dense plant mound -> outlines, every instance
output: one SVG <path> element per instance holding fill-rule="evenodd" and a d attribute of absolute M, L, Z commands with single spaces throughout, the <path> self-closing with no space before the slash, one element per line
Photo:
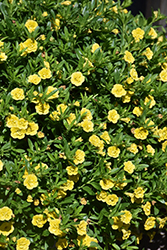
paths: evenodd
<path fill-rule="evenodd" d="M 80 1 L 24 0 L 4 0 L 0 4 L 0 120 L 0 247 L 10 249 L 92 249 L 136 249 L 144 233 L 153 238 L 155 229 L 165 228 L 167 220 L 165 216 L 167 205 L 167 125 L 167 62 L 165 33 L 157 31 L 152 23 L 163 18 L 159 11 L 153 13 L 152 17 L 147 21 L 141 14 L 134 17 L 127 11 L 128 1 L 123 3 L 111 1 L 85 0 Z"/>

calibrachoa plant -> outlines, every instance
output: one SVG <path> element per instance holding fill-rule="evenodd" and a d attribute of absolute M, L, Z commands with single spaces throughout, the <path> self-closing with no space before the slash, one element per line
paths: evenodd
<path fill-rule="evenodd" d="M 126 8 L 130 5 L 130 1 L 121 2 L 93 0 L 72 1 L 52 0 L 5 0 L 0 3 L 0 160 L 0 248 L 23 250 L 32 249 L 81 249 L 116 249 L 137 249 L 143 235 L 148 234 L 151 240 L 157 230 L 166 230 L 167 220 L 166 212 L 167 207 L 167 62 L 165 30 L 159 31 L 152 25 L 163 17 L 158 10 L 147 21 L 142 14 L 133 17 Z"/>

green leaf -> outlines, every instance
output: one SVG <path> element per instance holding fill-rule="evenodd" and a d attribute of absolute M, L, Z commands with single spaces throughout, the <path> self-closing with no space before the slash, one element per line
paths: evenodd
<path fill-rule="evenodd" d="M 154 204 L 154 214 L 156 217 L 159 213 L 159 210 Z"/>
<path fill-rule="evenodd" d="M 34 147 L 32 142 L 28 137 L 28 142 L 29 148 L 32 150 L 30 151 L 34 151 Z"/>
<path fill-rule="evenodd" d="M 92 185 L 95 189 L 100 190 L 101 190 L 101 188 L 99 184 L 100 183 L 95 182 L 91 182 L 90 185 Z"/>
<path fill-rule="evenodd" d="M 117 250 L 121 250 L 121 249 L 115 242 L 114 244 L 113 242 L 112 247 L 115 247 L 113 248 Z"/>
<path fill-rule="evenodd" d="M 87 192 L 87 193 L 91 195 L 95 195 L 95 194 L 90 187 L 86 186 L 85 185 L 82 189 Z"/>
<path fill-rule="evenodd" d="M 115 168 L 109 171 L 111 172 L 108 172 L 112 175 L 117 173 L 120 169 L 121 168 Z"/>
<path fill-rule="evenodd" d="M 74 199 L 75 194 L 70 195 L 72 196 L 66 198 L 62 201 L 60 203 L 61 205 L 66 204 L 71 204 Z"/>

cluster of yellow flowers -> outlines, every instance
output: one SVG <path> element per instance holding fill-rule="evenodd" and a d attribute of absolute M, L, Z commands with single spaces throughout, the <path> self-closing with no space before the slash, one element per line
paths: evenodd
<path fill-rule="evenodd" d="M 38 124 L 37 124 L 34 122 L 28 122 L 26 119 L 22 118 L 19 119 L 16 115 L 12 114 L 11 114 L 7 117 L 6 122 L 7 120 L 6 126 L 11 129 L 11 137 L 15 139 L 18 138 L 18 139 L 22 139 L 26 136 L 24 135 L 29 135 L 34 136 L 37 132 L 39 128 Z M 20 99 L 20 96 L 19 97 Z"/>

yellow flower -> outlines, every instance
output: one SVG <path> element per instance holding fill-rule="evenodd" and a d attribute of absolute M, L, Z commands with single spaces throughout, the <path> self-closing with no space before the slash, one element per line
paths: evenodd
<path fill-rule="evenodd" d="M 151 60 L 153 56 L 153 53 L 149 47 L 147 48 L 146 49 L 144 53 L 143 51 L 143 55 L 145 55 L 149 61 L 150 60 Z"/>
<path fill-rule="evenodd" d="M 4 41 L 3 43 L 0 39 L 0 47 L 3 47 L 4 43 Z"/>
<path fill-rule="evenodd" d="M 74 105 L 78 107 L 80 106 L 80 102 L 79 101 L 75 101 Z"/>
<path fill-rule="evenodd" d="M 27 250 L 29 249 L 30 242 L 31 241 L 25 238 L 26 237 L 21 237 L 21 238 L 17 240 L 16 246 L 16 250 L 24 250 L 22 249 Z"/>
<path fill-rule="evenodd" d="M 135 107 L 132 112 L 134 114 L 138 117 L 142 115 L 143 112 L 143 108 L 141 107 Z"/>
<path fill-rule="evenodd" d="M 128 239 L 131 234 L 131 230 L 121 229 L 123 230 L 121 230 L 123 234 L 122 239 L 124 240 Z"/>
<path fill-rule="evenodd" d="M 144 103 L 146 105 L 147 103 L 150 102 L 149 108 L 152 108 L 156 103 L 153 96 L 150 95 L 148 95 L 148 97 L 145 98 Z M 151 101 L 151 102 L 150 101 Z"/>
<path fill-rule="evenodd" d="M 74 113 L 70 113 L 69 117 L 67 119 L 68 124 L 70 125 L 75 119 L 76 121 L 76 115 Z M 75 120 L 74 125 L 76 124 L 76 122 Z"/>
<path fill-rule="evenodd" d="M 147 201 L 145 205 L 142 205 L 143 210 L 146 216 L 149 216 L 151 212 L 151 203 Z"/>
<path fill-rule="evenodd" d="M 21 190 L 18 188 L 16 188 L 15 191 L 18 195 L 19 194 L 21 193 Z"/>
<path fill-rule="evenodd" d="M 28 78 L 28 82 L 32 83 L 36 85 L 38 85 L 40 83 L 41 79 L 37 74 L 32 74 L 34 75 L 30 75 Z"/>
<path fill-rule="evenodd" d="M 152 217 L 152 216 L 148 218 L 147 219 L 144 224 L 144 226 L 145 230 L 149 230 L 153 228 L 155 225 L 155 217 Z"/>
<path fill-rule="evenodd" d="M 85 246 L 90 247 L 91 242 L 95 242 L 98 243 L 97 239 L 93 237 L 91 237 L 86 234 L 87 235 L 80 236 L 80 235 L 77 237 L 78 245 L 81 246 L 81 242 L 82 242 L 82 246 Z M 91 247 L 90 250 L 92 249 L 93 250 L 94 248 L 93 249 Z"/>
<path fill-rule="evenodd" d="M 44 60 L 44 64 L 46 68 L 50 69 L 50 65 L 49 62 L 45 61 Z M 58 62 L 57 61 L 57 63 L 58 63 Z"/>
<path fill-rule="evenodd" d="M 125 53 L 125 54 L 123 58 L 126 62 L 131 63 L 133 63 L 135 60 L 132 54 L 130 54 L 132 53 L 126 50 Z"/>
<path fill-rule="evenodd" d="M 60 29 L 60 19 L 56 18 L 53 23 L 54 27 L 56 31 Z"/>
<path fill-rule="evenodd" d="M 0 171 L 4 170 L 3 169 L 3 163 L 0 159 Z"/>
<path fill-rule="evenodd" d="M 62 5 L 66 5 L 67 6 L 71 4 L 71 1 L 64 1 L 60 4 Z"/>
<path fill-rule="evenodd" d="M 113 6 L 115 7 L 112 7 L 112 9 L 117 15 L 118 13 L 118 11 L 117 6 Z"/>
<path fill-rule="evenodd" d="M 112 180 L 108 179 L 102 179 L 101 181 L 100 179 L 100 184 L 101 188 L 105 190 L 109 190 L 110 188 L 114 187 L 114 182 Z"/>
<path fill-rule="evenodd" d="M 117 29 L 113 29 L 112 31 L 116 36 L 119 32 L 119 30 Z"/>
<path fill-rule="evenodd" d="M 158 11 L 153 11 L 153 13 L 156 19 L 158 16 Z"/>
<path fill-rule="evenodd" d="M 58 111 L 53 111 L 49 116 L 53 121 L 57 120 L 58 122 L 60 120 L 60 116 L 59 118 L 60 114 Z"/>
<path fill-rule="evenodd" d="M 13 212 L 9 207 L 5 206 L 1 208 L 0 209 L 0 221 L 5 221 L 6 220 L 7 221 L 11 219 L 14 215 Z"/>
<path fill-rule="evenodd" d="M 78 173 L 78 167 L 73 166 L 70 166 L 66 167 L 66 168 L 68 175 L 77 175 Z"/>
<path fill-rule="evenodd" d="M 120 149 L 116 146 L 110 146 L 107 151 L 107 152 L 110 157 L 117 158 L 118 157 L 120 153 Z"/>
<path fill-rule="evenodd" d="M 163 218 L 158 218 L 160 217 L 156 218 L 159 220 L 159 228 L 163 228 L 167 220 L 167 217 Z"/>
<path fill-rule="evenodd" d="M 167 140 L 167 127 L 162 128 L 164 129 L 160 129 L 156 131 L 155 132 L 154 134 L 159 136 L 160 138 L 158 140 L 159 142 L 163 140 Z"/>
<path fill-rule="evenodd" d="M 46 95 L 49 95 L 52 91 L 56 91 L 56 92 L 52 94 L 52 95 L 47 98 L 48 100 L 55 99 L 59 97 L 59 90 L 56 90 L 58 89 L 52 86 L 48 86 L 47 90 Z"/>
<path fill-rule="evenodd" d="M 77 226 L 77 233 L 82 236 L 85 235 L 86 235 L 86 230 L 87 222 L 83 220 L 81 221 L 80 222 Z"/>
<path fill-rule="evenodd" d="M 71 190 L 74 188 L 74 182 L 71 180 L 67 180 L 67 182 L 63 184 L 60 188 L 64 191 Z"/>
<path fill-rule="evenodd" d="M 113 194 L 109 194 L 106 198 L 105 200 L 108 205 L 115 206 L 118 201 L 119 200 L 117 195 Z"/>
<path fill-rule="evenodd" d="M 83 163 L 85 159 L 85 155 L 84 151 L 83 151 L 79 149 L 75 152 L 73 163 L 74 161 L 74 164 L 79 165 L 77 164 Z"/>
<path fill-rule="evenodd" d="M 117 187 L 122 190 L 127 184 L 127 182 L 124 182 L 127 180 L 124 175 L 123 179 L 116 182 L 115 183 L 115 187 Z"/>
<path fill-rule="evenodd" d="M 41 172 L 39 171 L 42 167 L 42 170 L 44 170 L 48 169 L 48 165 L 44 163 L 39 163 L 35 168 L 35 169 L 37 172 L 37 173 Z"/>
<path fill-rule="evenodd" d="M 130 147 L 127 148 L 127 150 L 134 154 L 138 153 L 138 149 L 136 144 L 134 143 L 132 143 Z"/>
<path fill-rule="evenodd" d="M 131 91 L 127 91 L 126 95 L 122 97 L 122 102 L 125 103 L 129 103 L 131 100 L 131 96 L 135 93 Z"/>
<path fill-rule="evenodd" d="M 119 211 L 122 213 L 125 213 L 121 215 L 120 218 L 123 223 L 128 224 L 129 224 L 132 218 L 132 215 L 130 211 L 126 210 Z"/>
<path fill-rule="evenodd" d="M 40 102 L 36 105 L 35 106 L 36 112 L 40 115 L 45 115 L 49 113 L 50 105 L 49 104 L 45 102 L 43 103 Z"/>
<path fill-rule="evenodd" d="M 28 125 L 28 121 L 23 118 L 19 119 L 18 119 L 17 123 L 17 127 L 20 129 L 27 129 Z"/>
<path fill-rule="evenodd" d="M 71 76 L 71 83 L 76 86 L 81 86 L 82 84 L 85 80 L 85 78 L 81 72 L 74 72 Z"/>
<path fill-rule="evenodd" d="M 158 44 L 161 42 L 163 42 L 164 38 L 163 36 L 159 36 L 158 39 L 157 45 Z"/>
<path fill-rule="evenodd" d="M 112 89 L 111 92 L 115 97 L 120 97 L 125 96 L 127 92 L 125 90 L 121 84 L 115 84 Z"/>
<path fill-rule="evenodd" d="M 67 105 L 63 104 L 59 104 L 57 107 L 57 112 L 58 110 L 59 114 L 64 113 L 67 108 Z"/>
<path fill-rule="evenodd" d="M 152 154 L 152 157 L 154 155 L 155 151 L 155 150 L 151 145 L 147 145 L 146 148 L 146 149 L 148 153 Z"/>
<path fill-rule="evenodd" d="M 142 127 L 135 129 L 134 132 L 134 137 L 138 139 L 145 140 L 147 137 L 149 133 L 148 130 Z"/>
<path fill-rule="evenodd" d="M 5 53 L 1 52 L 0 53 L 0 61 L 6 61 L 7 59 L 7 57 Z"/>
<path fill-rule="evenodd" d="M 83 129 L 85 132 L 92 132 L 93 130 L 94 125 L 92 121 L 86 119 L 85 118 L 81 124 L 80 122 L 80 125 Z"/>
<path fill-rule="evenodd" d="M 152 37 L 150 38 L 153 39 L 157 38 L 157 34 L 155 30 L 151 27 L 149 32 L 148 35 Z"/>
<path fill-rule="evenodd" d="M 37 133 L 39 139 L 40 138 L 44 138 L 45 136 L 45 134 L 41 131 L 40 131 Z"/>
<path fill-rule="evenodd" d="M 42 14 L 43 18 L 44 17 L 48 16 L 48 14 L 45 10 Z"/>
<path fill-rule="evenodd" d="M 38 73 L 42 80 L 43 79 L 50 79 L 52 76 L 50 69 L 46 68 L 42 68 L 39 72 L 38 70 Z"/>
<path fill-rule="evenodd" d="M 161 67 L 163 70 L 167 70 L 167 63 L 163 63 L 162 65 L 161 63 Z"/>
<path fill-rule="evenodd" d="M 34 199 L 34 205 L 37 206 L 39 205 L 39 199 Z"/>
<path fill-rule="evenodd" d="M 55 234 L 53 235 L 59 236 L 63 235 L 63 233 L 60 229 L 60 224 L 61 220 L 59 219 L 53 219 L 55 220 L 50 220 L 49 223 L 50 225 L 48 229 L 50 233 Z"/>
<path fill-rule="evenodd" d="M 160 76 L 160 80 L 164 82 L 167 82 L 167 70 L 162 70 L 159 75 Z"/>
<path fill-rule="evenodd" d="M 121 118 L 120 120 L 125 122 L 128 123 L 129 123 L 131 119 L 128 117 L 124 118 Z"/>
<path fill-rule="evenodd" d="M 51 220 L 56 219 L 59 217 L 59 210 L 56 208 L 55 207 L 53 211 L 50 211 L 46 208 L 44 211 L 44 212 L 47 216 L 47 219 L 50 223 Z"/>
<path fill-rule="evenodd" d="M 94 67 L 92 63 L 90 62 L 88 58 L 83 57 L 85 60 L 85 64 L 84 62 L 83 67 L 87 67 L 86 66 L 90 68 L 93 68 Z M 90 70 L 88 70 L 88 76 L 90 74 Z"/>
<path fill-rule="evenodd" d="M 20 129 L 16 127 L 12 127 L 11 130 L 11 137 L 15 139 L 23 139 L 25 136 L 26 130 L 24 129 Z"/>
<path fill-rule="evenodd" d="M 31 202 L 29 203 L 33 202 L 33 199 L 31 195 L 28 195 L 27 200 L 27 202 Z"/>
<path fill-rule="evenodd" d="M 136 28 L 136 29 L 132 31 L 132 34 L 135 40 L 135 42 L 138 42 L 143 39 L 145 33 L 144 30 L 143 30 L 140 28 Z"/>
<path fill-rule="evenodd" d="M 32 224 L 35 226 L 36 226 L 40 228 L 42 228 L 47 221 L 47 218 L 44 218 L 43 214 L 37 214 L 39 215 L 34 215 L 32 220 Z"/>
<path fill-rule="evenodd" d="M 116 216 L 115 216 L 111 218 L 115 221 L 114 222 L 112 226 L 112 229 L 116 230 L 121 228 L 123 225 L 123 221 L 122 223 L 121 219 Z"/>
<path fill-rule="evenodd" d="M 11 95 L 14 100 L 23 100 L 25 98 L 24 91 L 24 90 L 20 88 L 16 88 L 11 91 Z"/>
<path fill-rule="evenodd" d="M 43 34 L 42 33 L 39 37 L 39 39 L 43 41 L 46 40 L 46 36 Z"/>
<path fill-rule="evenodd" d="M 22 55 L 26 55 L 28 53 L 35 52 L 37 49 L 37 41 L 33 40 L 29 38 L 22 44 L 20 44 L 20 49 L 22 50 L 26 48 L 27 48 L 25 52 L 24 51 Z"/>
<path fill-rule="evenodd" d="M 107 197 L 107 192 L 106 192 L 102 190 L 103 191 L 99 192 L 101 193 L 96 195 L 96 199 L 100 201 L 105 202 Z"/>
<path fill-rule="evenodd" d="M 93 53 L 97 50 L 95 49 L 101 48 L 99 44 L 97 43 L 93 44 L 92 47 L 91 52 Z"/>
<path fill-rule="evenodd" d="M 135 166 L 131 161 L 126 161 L 128 162 L 124 162 L 124 170 L 130 174 L 132 174 L 134 172 Z"/>
<path fill-rule="evenodd" d="M 34 30 L 35 30 L 38 25 L 38 23 L 36 21 L 32 20 L 27 20 L 25 24 L 25 26 L 28 30 L 31 34 Z"/>
<path fill-rule="evenodd" d="M 162 151 L 165 152 L 167 145 L 167 140 L 163 142 L 162 145 Z M 155 153 L 155 150 L 154 151 Z"/>
<path fill-rule="evenodd" d="M 61 250 L 65 248 L 67 248 L 68 244 L 68 243 L 67 239 L 63 238 L 59 238 L 57 242 L 56 241 L 56 245 L 55 245 L 57 250 Z M 64 1 L 67 2 L 71 2 L 69 1 Z"/>
<path fill-rule="evenodd" d="M 130 75 L 132 78 L 132 79 L 137 81 L 138 80 L 139 80 L 137 71 L 135 70 L 137 69 L 132 68 L 130 71 Z"/>
<path fill-rule="evenodd" d="M 7 124 L 6 125 L 8 128 L 17 127 L 18 122 L 19 118 L 16 116 L 12 114 L 11 114 L 6 118 Z"/>
<path fill-rule="evenodd" d="M 5 222 L 1 224 L 0 227 L 0 235 L 3 234 L 1 235 L 7 236 L 13 232 L 14 230 L 13 223 L 11 222 Z"/>
<path fill-rule="evenodd" d="M 36 122 L 28 122 L 28 126 L 26 130 L 26 135 L 31 135 L 32 136 L 37 134 L 37 131 L 39 128 L 38 124 L 34 123 Z"/>
<path fill-rule="evenodd" d="M 104 131 L 100 136 L 108 145 L 110 143 L 111 139 L 108 132 L 106 131 Z"/>
<path fill-rule="evenodd" d="M 144 193 L 145 193 L 144 189 L 142 187 L 138 187 L 138 188 L 134 190 L 134 195 L 137 199 L 142 198 L 144 197 Z"/>
<path fill-rule="evenodd" d="M 93 135 L 89 137 L 89 142 L 96 147 L 99 147 L 100 145 L 100 141 L 101 141 L 99 137 L 93 134 Z"/>
<path fill-rule="evenodd" d="M 24 187 L 25 185 L 27 189 L 31 190 L 36 187 L 38 186 L 38 182 L 37 178 L 35 174 L 28 174 L 25 178 L 25 179 L 23 183 Z"/>
<path fill-rule="evenodd" d="M 110 110 L 108 113 L 108 117 L 107 117 L 109 121 L 115 124 L 116 123 L 117 123 L 120 117 L 120 116 L 116 110 L 114 109 Z"/>
<path fill-rule="evenodd" d="M 134 82 L 135 81 L 131 78 L 133 77 L 128 77 L 126 80 L 127 83 L 130 84 Z"/>
<path fill-rule="evenodd" d="M 83 115 L 83 121 L 84 119 L 88 120 L 92 120 L 92 118 L 93 118 L 91 113 L 89 109 L 83 108 L 82 108 L 80 113 L 81 115 L 82 117 Z"/>

